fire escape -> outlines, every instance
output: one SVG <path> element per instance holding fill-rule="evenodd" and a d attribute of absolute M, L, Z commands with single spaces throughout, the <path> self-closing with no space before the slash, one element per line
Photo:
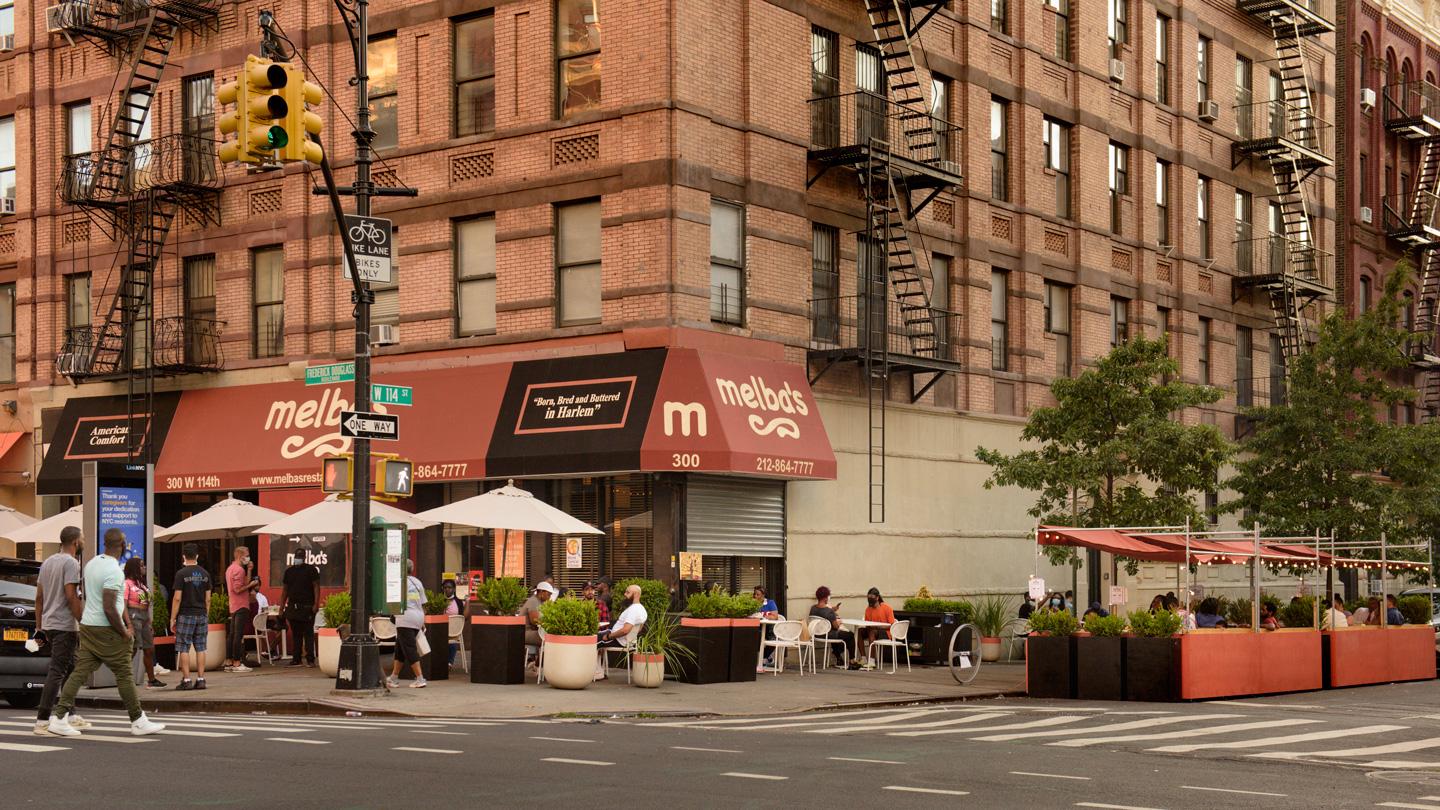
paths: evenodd
<path fill-rule="evenodd" d="M 1384 90 L 1384 122 L 1387 130 L 1419 151 L 1418 174 L 1413 181 L 1413 188 L 1385 198 L 1383 204 L 1383 226 L 1388 236 L 1414 251 L 1420 282 L 1420 303 L 1418 320 L 1407 316 L 1407 326 L 1413 334 L 1406 350 L 1412 367 L 1426 374 L 1421 387 L 1421 406 L 1431 419 L 1440 414 L 1440 353 L 1436 349 L 1437 302 L 1440 298 L 1440 209 L 1440 126 L 1440 89 L 1426 81 L 1412 81 L 1386 86 Z"/>
<path fill-rule="evenodd" d="M 1334 32 L 1333 15 L 1321 11 L 1321 0 L 1236 0 L 1236 7 L 1270 30 L 1276 50 L 1268 100 L 1236 107 L 1237 139 L 1231 147 L 1234 167 L 1250 157 L 1269 165 L 1276 193 L 1270 198 L 1267 230 L 1252 239 L 1247 229 L 1236 242 L 1236 274 L 1233 286 L 1235 300 L 1255 289 L 1268 296 L 1283 359 L 1288 363 L 1313 340 L 1313 329 L 1306 317 L 1306 308 L 1333 292 L 1329 275 L 1332 255 L 1316 247 L 1313 220 L 1323 201 L 1310 199 L 1305 182 L 1319 169 L 1332 166 L 1331 146 L 1332 126 L 1315 115 L 1314 89 L 1305 52 L 1306 39 Z"/>
<path fill-rule="evenodd" d="M 57 372 L 73 380 L 125 380 L 131 418 L 151 412 L 155 376 L 219 370 L 218 322 L 177 315 L 156 317 L 154 296 L 156 275 L 170 230 L 180 212 L 209 225 L 219 224 L 219 180 L 213 130 L 147 138 L 147 120 L 177 36 L 187 30 L 197 34 L 218 30 L 218 0 L 70 0 L 47 9 L 47 29 L 70 38 L 83 38 L 117 60 L 116 83 L 105 115 L 100 150 L 65 157 L 59 187 L 60 200 L 83 211 L 118 247 L 110 278 L 119 277 L 102 324 L 69 327 L 56 360 Z M 132 431 L 131 457 L 141 439 Z"/>
<path fill-rule="evenodd" d="M 963 178 L 957 161 L 958 131 L 926 97 L 930 77 L 917 66 L 919 32 L 944 4 L 944 0 L 863 0 L 874 36 L 867 82 L 851 93 L 840 93 L 837 80 L 832 93 L 811 98 L 812 143 L 807 157 L 819 168 L 806 185 L 813 185 L 832 168 L 853 172 L 865 210 L 864 229 L 857 234 L 858 287 L 853 295 L 841 294 L 837 282 L 834 295 L 809 301 L 813 335 L 808 357 L 817 367 L 812 384 L 838 363 L 855 362 L 866 390 L 868 414 L 869 521 L 883 523 L 885 506 L 886 402 L 894 375 L 907 378 L 912 402 L 918 400 L 946 374 L 959 369 L 957 315 L 935 306 L 934 277 L 917 218 L 939 193 L 956 188 Z"/>

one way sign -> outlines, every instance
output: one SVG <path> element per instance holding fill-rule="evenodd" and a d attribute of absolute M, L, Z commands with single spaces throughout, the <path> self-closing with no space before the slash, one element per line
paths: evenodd
<path fill-rule="evenodd" d="M 340 432 L 343 437 L 382 440 L 398 440 L 398 416 L 394 415 L 363 412 L 342 411 L 341 415 Z"/>

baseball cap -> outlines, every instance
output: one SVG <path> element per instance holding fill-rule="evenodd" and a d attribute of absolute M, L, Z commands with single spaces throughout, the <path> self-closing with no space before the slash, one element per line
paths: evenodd
<path fill-rule="evenodd" d="M 542 582 L 537 585 L 535 591 L 545 591 L 554 596 L 558 596 L 559 592 L 554 586 L 547 582 Z"/>

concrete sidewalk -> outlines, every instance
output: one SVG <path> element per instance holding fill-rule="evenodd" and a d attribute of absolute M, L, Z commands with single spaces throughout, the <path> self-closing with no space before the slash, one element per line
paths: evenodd
<path fill-rule="evenodd" d="M 177 692 L 172 688 L 180 679 L 177 672 L 161 678 L 171 686 L 161 690 L 140 690 L 145 708 L 171 712 L 266 712 L 278 714 L 343 714 L 348 711 L 434 718 L 518 718 L 569 715 L 681 716 L 782 714 L 811 710 L 967 700 L 1024 694 L 1024 663 L 984 664 L 977 678 L 965 687 L 956 683 L 947 668 L 916 665 L 908 674 L 902 665 L 898 672 L 822 670 L 802 676 L 792 669 L 780 675 L 759 674 L 756 682 L 691 685 L 667 681 L 657 689 L 643 689 L 626 684 L 624 669 L 611 670 L 611 677 L 582 690 L 563 690 L 534 683 L 533 675 L 525 685 L 501 686 L 469 683 L 468 674 L 455 666 L 450 680 L 431 681 L 426 689 L 408 689 L 408 681 L 388 695 L 358 699 L 333 695 L 334 680 L 314 669 L 265 666 L 247 674 L 208 673 L 205 692 Z M 79 702 L 80 706 L 121 707 L 116 689 L 83 690 Z"/>

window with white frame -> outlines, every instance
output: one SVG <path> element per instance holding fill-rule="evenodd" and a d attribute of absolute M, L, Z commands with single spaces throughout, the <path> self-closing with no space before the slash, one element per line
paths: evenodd
<path fill-rule="evenodd" d="M 456 331 L 459 336 L 496 333 L 496 256 L 495 219 L 492 215 L 455 222 Z"/>
<path fill-rule="evenodd" d="M 711 298 L 710 314 L 712 322 L 742 325 L 745 297 L 744 208 L 738 204 L 712 199 L 710 236 L 711 258 Z"/>
<path fill-rule="evenodd" d="M 556 205 L 556 247 L 558 306 L 558 324 L 563 326 L 601 322 L 601 204 L 599 200 Z"/>

